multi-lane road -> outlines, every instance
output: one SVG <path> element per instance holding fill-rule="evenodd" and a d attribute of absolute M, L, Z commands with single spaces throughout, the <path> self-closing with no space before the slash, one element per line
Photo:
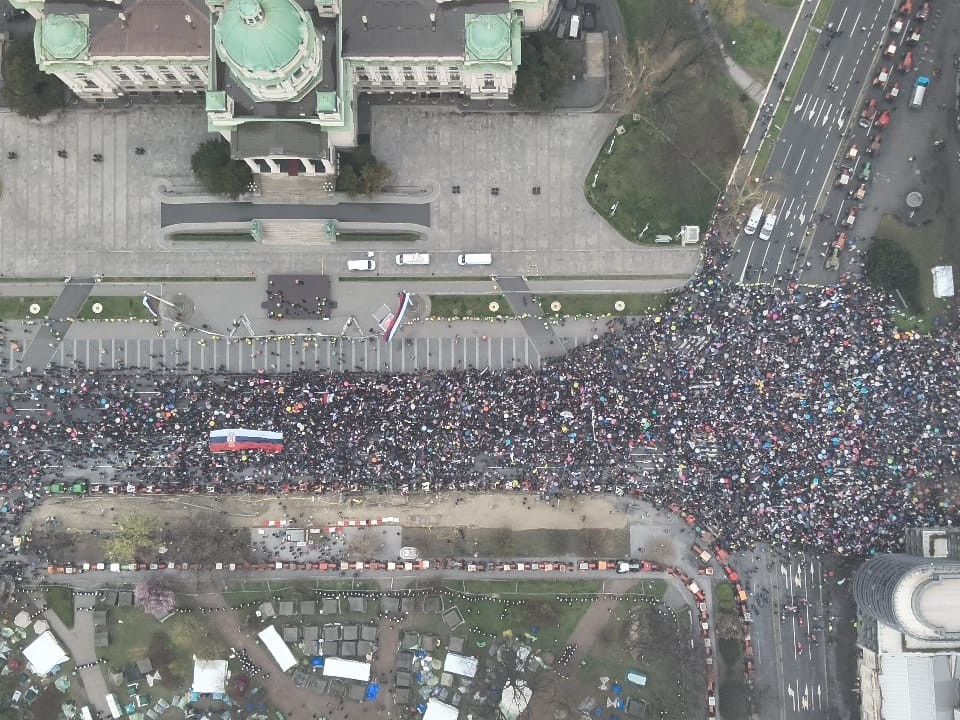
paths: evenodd
<path fill-rule="evenodd" d="M 857 125 L 866 89 L 872 88 L 873 71 L 888 35 L 894 0 L 875 3 L 862 0 L 835 3 L 823 27 L 799 27 L 809 35 L 816 35 L 816 46 L 807 71 L 794 97 L 780 97 L 778 83 L 772 83 L 768 103 L 786 103 L 789 110 L 766 169 L 745 211 L 759 204 L 765 217 L 771 214 L 777 219 L 769 240 L 761 240 L 758 234 L 740 233 L 735 241 L 736 254 L 731 269 L 738 282 L 781 284 L 795 278 L 802 283 L 821 284 L 836 281 L 839 272 L 825 269 L 826 242 L 835 240 L 840 216 L 841 198 L 846 208 L 846 193 L 832 189 L 838 170 L 836 163 L 854 141 L 858 143 L 862 155 L 867 131 Z M 795 57 L 796 46 L 784 55 L 787 64 Z M 903 91 L 899 102 L 906 105 L 908 92 Z M 762 127 L 753 134 L 762 134 L 766 129 Z M 784 74 L 787 68 L 782 65 L 778 72 Z M 762 170 L 754 167 L 755 178 Z M 899 49 L 894 61 L 900 61 Z M 854 169 L 859 175 L 862 165 Z M 902 32 L 899 41 L 907 36 Z"/>

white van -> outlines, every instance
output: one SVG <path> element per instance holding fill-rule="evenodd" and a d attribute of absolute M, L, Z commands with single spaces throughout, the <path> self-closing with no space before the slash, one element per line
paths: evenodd
<path fill-rule="evenodd" d="M 763 216 L 763 206 L 758 204 L 752 209 L 743 232 L 748 235 L 751 235 L 755 233 Z"/>
<path fill-rule="evenodd" d="M 928 77 L 920 76 L 916 80 L 909 105 L 910 109 L 918 109 L 922 107 L 926 91 L 930 82 Z"/>
<path fill-rule="evenodd" d="M 376 263 L 374 259 L 367 259 L 347 260 L 347 269 L 351 271 L 372 271 L 376 269 Z"/>
<path fill-rule="evenodd" d="M 396 256 L 395 261 L 398 266 L 407 265 L 428 265 L 430 262 L 430 258 L 429 254 L 423 253 L 403 253 Z"/>
<path fill-rule="evenodd" d="M 488 265 L 492 264 L 492 255 L 489 253 L 467 253 L 458 255 L 458 264 L 462 266 L 469 265 Z"/>
<path fill-rule="evenodd" d="M 760 231 L 759 236 L 760 239 L 765 241 L 770 239 L 774 227 L 778 216 L 774 213 L 769 213 L 766 217 L 763 226 Z"/>
<path fill-rule="evenodd" d="M 569 38 L 575 40 L 579 38 L 580 19 L 580 15 L 571 15 L 570 21 Z"/>

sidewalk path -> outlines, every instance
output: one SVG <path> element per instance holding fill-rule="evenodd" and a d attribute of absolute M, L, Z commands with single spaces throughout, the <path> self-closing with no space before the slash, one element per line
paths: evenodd
<path fill-rule="evenodd" d="M 72 629 L 68 629 L 52 609 L 44 610 L 43 616 L 57 637 L 66 645 L 73 660 L 78 665 L 94 663 L 91 667 L 87 667 L 78 671 L 90 704 L 97 710 L 103 713 L 104 717 L 109 717 L 109 709 L 106 702 L 107 688 L 101 665 L 97 661 L 94 638 L 95 632 L 93 613 L 85 608 L 92 608 L 96 600 L 96 595 L 86 595 L 74 594 L 74 624 Z M 44 597 L 34 597 L 34 603 L 41 608 L 45 606 Z"/>
<path fill-rule="evenodd" d="M 697 0 L 696 8 L 699 19 L 710 40 L 718 47 L 727 69 L 728 73 L 735 84 L 748 94 L 752 101 L 758 105 L 763 104 L 766 87 L 763 83 L 755 79 L 734 60 L 728 53 L 724 44 L 723 40 L 713 22 L 713 15 L 709 11 L 704 0 Z"/>
<path fill-rule="evenodd" d="M 71 278 L 63 287 L 56 301 L 49 312 L 49 320 L 42 325 L 20 359 L 20 367 L 29 368 L 36 372 L 42 372 L 50 363 L 58 346 L 86 301 L 96 283 L 95 278 Z"/>
<path fill-rule="evenodd" d="M 501 291 L 516 315 L 520 318 L 519 322 L 534 346 L 540 357 L 546 357 L 564 354 L 565 350 L 564 346 L 555 333 L 552 325 L 546 324 L 543 317 L 543 311 L 539 304 L 533 301 L 534 296 L 524 278 L 520 277 L 497 277 L 496 281 Z M 526 314 L 530 317 L 521 317 Z"/>

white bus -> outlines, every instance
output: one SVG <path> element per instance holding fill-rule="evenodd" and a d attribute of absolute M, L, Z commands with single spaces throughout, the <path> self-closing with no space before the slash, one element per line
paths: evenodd
<path fill-rule="evenodd" d="M 572 15 L 570 21 L 569 38 L 574 39 L 578 39 L 579 34 L 580 20 L 580 15 Z"/>

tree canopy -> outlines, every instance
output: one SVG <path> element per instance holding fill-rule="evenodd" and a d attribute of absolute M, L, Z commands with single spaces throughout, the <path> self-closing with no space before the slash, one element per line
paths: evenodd
<path fill-rule="evenodd" d="M 108 560 L 119 563 L 133 563 L 139 555 L 155 547 L 160 537 L 160 525 L 157 516 L 140 513 L 134 513 L 125 517 L 119 524 L 115 532 L 104 544 L 105 554 Z"/>
<path fill-rule="evenodd" d="M 523 37 L 521 49 L 521 63 L 517 72 L 516 86 L 513 93 L 513 99 L 521 107 L 528 110 L 550 110 L 554 109 L 563 90 L 574 70 L 574 64 L 567 52 L 563 42 L 552 33 L 540 32 Z"/>
<path fill-rule="evenodd" d="M 352 196 L 364 195 L 371 196 L 381 192 L 392 175 L 389 167 L 377 160 L 369 145 L 362 145 L 354 151 L 340 154 L 339 167 L 337 182 L 337 191 L 344 192 Z"/>
<path fill-rule="evenodd" d="M 254 176 L 245 162 L 231 159 L 230 146 L 223 138 L 218 137 L 203 142 L 191 157 L 191 167 L 195 176 L 208 192 L 235 199 L 248 190 Z"/>
<path fill-rule="evenodd" d="M 877 237 L 872 243 L 866 255 L 864 266 L 867 279 L 872 286 L 890 293 L 899 290 L 907 304 L 915 312 L 922 312 L 923 308 L 919 298 L 919 271 L 909 252 L 897 242 L 883 237 Z"/>
<path fill-rule="evenodd" d="M 52 111 L 63 107 L 66 87 L 57 76 L 43 72 L 38 68 L 35 58 L 32 35 L 18 35 L 13 38 L 4 52 L 2 74 L 5 82 L 0 91 L 0 98 L 12 109 L 19 114 L 37 120 Z"/>

